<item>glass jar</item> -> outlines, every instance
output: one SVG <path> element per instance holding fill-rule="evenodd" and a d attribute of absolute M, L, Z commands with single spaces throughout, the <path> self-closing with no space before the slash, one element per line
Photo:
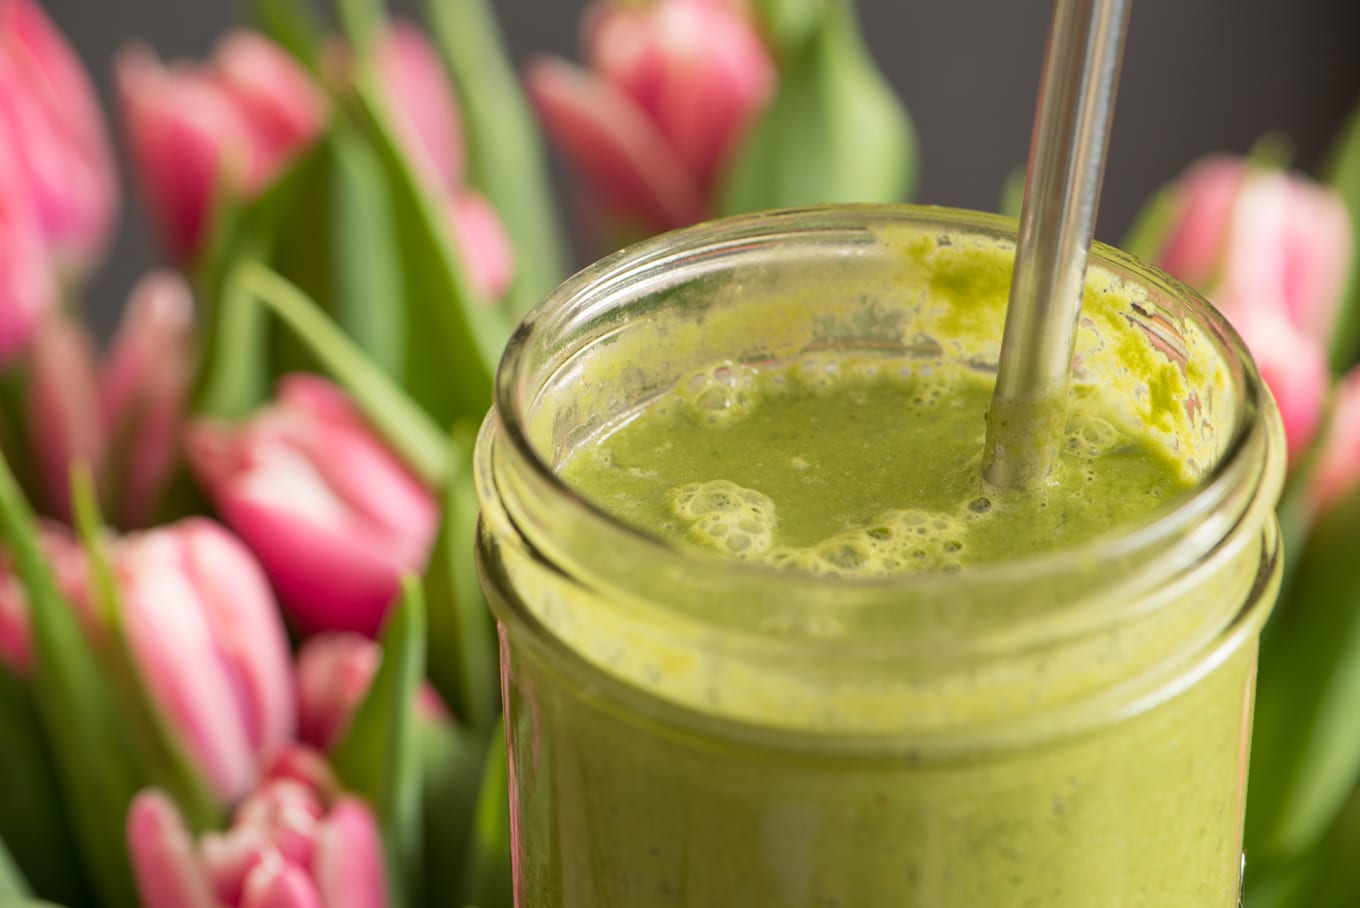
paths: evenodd
<path fill-rule="evenodd" d="M 884 368 L 928 369 L 946 359 L 994 372 L 1013 257 L 1015 222 L 995 216 L 936 208 L 855 206 L 776 212 L 718 221 L 650 240 L 605 259 L 566 282 L 520 326 L 505 354 L 476 454 L 481 581 L 499 623 L 510 760 L 516 903 L 519 908 L 770 908 L 1236 906 L 1243 808 L 1258 636 L 1279 585 L 1279 535 L 1273 512 L 1285 469 L 1280 418 L 1239 338 L 1193 290 L 1099 243 L 1090 258 L 1074 374 L 1077 393 L 1102 393 L 1113 420 L 1145 424 L 1197 479 L 1194 489 L 1143 518 L 1067 549 L 972 566 L 960 572 L 858 580 L 775 570 L 698 551 L 624 526 L 565 484 L 555 472 L 567 457 L 668 389 L 699 374 L 731 392 L 734 370 L 793 360 L 833 370 L 842 356 L 878 357 Z"/>

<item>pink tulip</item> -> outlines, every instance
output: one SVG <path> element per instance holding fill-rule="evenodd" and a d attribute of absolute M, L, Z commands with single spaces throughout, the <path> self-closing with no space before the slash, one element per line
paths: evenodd
<path fill-rule="evenodd" d="M 10 148 L 13 160 L 6 161 L 31 198 L 45 246 L 63 269 L 81 272 L 105 250 L 117 205 L 116 174 L 108 139 L 94 90 L 74 53 L 37 4 L 27 0 L 0 0 L 0 144 Z"/>
<path fill-rule="evenodd" d="M 194 518 L 166 528 L 125 537 L 114 547 L 114 561 L 128 643 L 146 687 L 213 792 L 224 804 L 242 796 L 257 779 L 262 760 L 290 740 L 295 719 L 287 640 L 266 580 L 256 561 L 238 540 L 209 520 Z"/>
<path fill-rule="evenodd" d="M 375 50 L 375 63 L 392 112 L 398 135 L 412 161 L 429 186 L 443 194 L 452 194 L 461 187 L 463 180 L 463 135 L 460 111 L 443 62 L 423 32 L 409 22 L 395 21 L 386 30 Z"/>
<path fill-rule="evenodd" d="M 742 5 L 729 0 L 660 0 L 645 4 L 596 1 L 585 17 L 585 49 L 590 71 L 559 61 L 536 61 L 526 73 L 526 84 L 550 134 L 594 188 L 606 197 L 616 216 L 653 231 L 683 226 L 704 216 L 717 182 L 733 151 L 771 96 L 777 79 L 772 59 Z"/>
<path fill-rule="evenodd" d="M 46 248 L 32 200 L 22 181 L 12 145 L 0 133 L 0 365 L 6 364 L 27 348 L 39 323 L 56 305 L 59 294 L 53 263 Z"/>
<path fill-rule="evenodd" d="M 81 462 L 95 471 L 97 482 L 105 462 L 107 440 L 101 424 L 98 391 L 96 348 L 84 324 L 57 311 L 45 319 L 34 340 L 27 366 L 27 411 L 29 432 L 49 512 L 68 523 L 71 518 L 70 475 L 71 467 Z"/>
<path fill-rule="evenodd" d="M 347 729 L 354 713 L 365 697 L 382 660 L 382 650 L 375 641 L 358 634 L 329 632 L 317 635 L 304 642 L 296 657 L 298 737 L 303 742 L 324 751 L 336 743 Z M 433 688 L 426 682 L 418 691 L 416 706 L 419 715 L 429 721 L 440 722 L 448 720 L 448 711 Z"/>
<path fill-rule="evenodd" d="M 291 376 L 281 383 L 277 402 L 238 427 L 204 421 L 190 428 L 189 461 L 225 519 L 256 552 L 291 616 L 304 631 L 349 630 L 372 636 L 378 633 L 404 573 L 422 571 L 437 527 L 438 512 L 431 494 L 375 435 L 345 394 L 333 384 L 313 376 Z"/>
<path fill-rule="evenodd" d="M 464 187 L 464 140 L 460 109 L 442 59 L 423 32 L 411 24 L 399 20 L 391 23 L 375 49 L 375 63 L 397 136 L 420 178 L 434 196 L 445 199 L 453 241 L 473 288 L 483 297 L 493 301 L 504 295 L 514 276 L 514 250 L 496 212 L 484 197 Z"/>
<path fill-rule="evenodd" d="M 132 660 L 153 703 L 207 785 L 221 803 L 229 803 L 246 793 L 261 775 L 261 768 L 291 741 L 295 723 L 294 694 L 286 637 L 265 577 L 245 546 L 219 526 L 203 518 L 192 518 L 177 524 L 107 542 L 121 609 L 120 620 Z M 84 555 L 66 531 L 45 525 L 40 539 L 56 574 L 58 589 L 74 608 L 95 650 L 111 645 L 109 630 L 95 606 Z M 26 592 L 10 570 L 0 573 L 0 656 L 11 669 L 26 674 L 33 660 Z"/>
<path fill-rule="evenodd" d="M 256 34 L 235 31 L 220 42 L 213 62 L 206 66 L 177 65 L 167 69 L 144 47 L 123 50 L 116 63 L 116 76 L 132 161 L 157 225 L 173 255 L 189 261 L 202 249 L 220 191 L 248 199 L 267 187 L 284 167 L 320 133 L 327 115 L 324 97 L 303 70 L 284 51 Z"/>
<path fill-rule="evenodd" d="M 1329 421 L 1311 483 L 1312 503 L 1318 511 L 1329 509 L 1360 485 L 1360 368 L 1352 370 L 1337 387 Z"/>
<path fill-rule="evenodd" d="M 194 369 L 194 317 L 192 293 L 183 278 L 172 271 L 157 271 L 146 276 L 134 287 L 117 332 L 100 371 L 99 399 L 102 428 L 122 470 L 117 487 L 117 509 L 120 525 L 131 528 L 144 525 L 151 519 L 158 497 L 172 477 L 178 453 L 182 418 L 187 402 Z"/>
<path fill-rule="evenodd" d="M 1244 337 L 1281 408 L 1285 420 L 1291 458 L 1295 458 L 1309 446 L 1317 427 L 1327 389 L 1326 348 L 1339 305 L 1350 256 L 1352 228 L 1344 204 L 1334 192 L 1296 175 L 1258 168 L 1245 161 L 1217 156 L 1190 168 L 1178 189 L 1179 212 L 1158 255 L 1156 263 L 1200 289 L 1224 313 Z"/>
<path fill-rule="evenodd" d="M 381 838 L 371 810 L 359 799 L 344 795 L 334 798 L 293 779 L 268 780 L 239 806 L 228 831 L 205 834 L 195 843 L 175 805 L 159 791 L 147 790 L 133 800 L 128 817 L 128 838 L 133 867 L 144 908 L 384 908 L 388 904 Z"/>
<path fill-rule="evenodd" d="M 171 272 L 155 272 L 140 281 L 134 289 L 109 352 L 102 364 L 84 325 L 57 312 L 48 317 L 36 335 L 27 364 L 27 421 L 49 514 L 70 521 L 70 468 L 79 461 L 91 466 L 109 516 L 123 528 L 144 525 L 152 515 L 159 496 L 172 477 L 178 451 L 180 423 L 193 374 L 192 300 L 186 282 Z"/>

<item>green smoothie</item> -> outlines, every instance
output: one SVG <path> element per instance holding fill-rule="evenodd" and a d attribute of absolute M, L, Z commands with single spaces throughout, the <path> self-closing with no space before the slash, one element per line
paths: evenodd
<path fill-rule="evenodd" d="M 993 385 L 989 375 L 959 366 L 884 369 L 876 360 L 837 362 L 835 370 L 794 368 L 754 370 L 723 362 L 696 375 L 566 462 L 559 472 L 572 487 L 622 520 L 650 532 L 753 563 L 847 577 L 959 571 L 970 563 L 1003 560 L 1068 546 L 1140 518 L 1193 483 L 1185 468 L 1153 439 L 1128 434 L 1104 418 L 1092 398 L 1077 398 L 1069 411 L 1066 444 L 1047 485 L 1034 493 L 1010 493 L 984 483 L 981 468 L 985 415 Z"/>
<path fill-rule="evenodd" d="M 567 282 L 511 348 L 478 453 L 481 581 L 501 626 L 518 908 L 1231 908 L 1236 905 L 1256 643 L 1279 573 L 1272 511 L 1282 472 L 1278 415 L 1214 316 L 1151 271 L 1097 249 L 1088 278 L 1063 457 L 1043 489 L 1008 493 L 983 483 L 980 462 L 1012 255 L 1011 224 L 980 215 L 927 209 L 823 209 L 717 223 L 640 248 Z"/>

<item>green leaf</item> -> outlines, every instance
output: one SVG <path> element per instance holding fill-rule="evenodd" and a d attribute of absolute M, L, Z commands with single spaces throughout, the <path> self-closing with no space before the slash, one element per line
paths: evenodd
<path fill-rule="evenodd" d="M 720 213 L 729 214 L 772 208 L 834 202 L 891 202 L 903 200 L 913 192 L 917 163 L 916 137 L 906 111 L 873 62 L 862 40 L 853 3 L 845 0 L 831 6 L 816 35 L 802 52 L 784 62 L 776 96 L 745 144 L 724 183 L 720 197 Z"/>
<path fill-rule="evenodd" d="M 36 666 L 31 678 L 38 714 L 52 753 L 82 857 L 105 908 L 121 908 L 138 904 L 125 846 L 125 813 L 128 804 L 144 782 L 128 749 L 127 730 L 119 725 L 117 711 L 70 605 L 61 596 L 38 543 L 34 518 L 6 463 L 0 460 L 0 527 L 28 596 Z"/>
<path fill-rule="evenodd" d="M 516 320 L 540 301 L 565 275 L 565 258 L 558 232 L 560 219 L 554 203 L 555 196 L 547 172 L 545 151 L 537 122 L 525 98 L 519 78 L 509 59 L 491 7 L 485 0 L 425 0 L 432 32 L 452 73 L 465 125 L 468 182 L 486 196 L 503 222 L 515 250 L 515 279 L 505 301 L 510 320 Z"/>
<path fill-rule="evenodd" d="M 127 639 L 120 598 L 104 544 L 105 527 L 99 511 L 92 475 L 88 467 L 82 464 L 72 470 L 72 500 L 74 518 L 90 571 L 91 592 L 103 625 L 111 633 L 111 642 L 98 653 L 100 671 L 114 696 L 119 719 L 143 776 L 170 796 L 180 808 L 189 827 L 197 833 L 215 827 L 222 818 L 214 797 L 163 717 L 145 685 Z"/>
<path fill-rule="evenodd" d="M 487 733 L 454 726 L 446 722 L 421 720 L 422 811 L 425 854 L 426 908 L 445 908 L 453 895 L 461 891 L 461 880 L 475 821 L 487 748 Z"/>
<path fill-rule="evenodd" d="M 0 898 L 15 898 L 29 895 L 30 891 L 17 866 L 6 849 L 4 839 L 0 837 Z"/>
<path fill-rule="evenodd" d="M 416 697 L 423 676 L 426 645 L 425 607 L 418 581 L 407 576 L 400 599 L 392 605 L 382 636 L 382 662 L 344 734 L 330 752 L 331 762 L 345 788 L 365 797 L 373 807 L 382 831 L 390 868 L 403 868 L 401 872 L 389 874 L 391 885 L 410 887 L 420 865 L 420 774 L 419 727 L 415 717 Z"/>
<path fill-rule="evenodd" d="M 1004 183 L 998 205 L 998 213 L 1019 219 L 1023 206 L 1026 178 L 1026 169 L 1022 166 L 1012 169 Z"/>
<path fill-rule="evenodd" d="M 335 4 L 343 32 L 350 43 L 362 56 L 370 53 L 380 31 L 386 27 L 386 15 L 383 0 L 335 0 Z"/>
<path fill-rule="evenodd" d="M 349 129 L 336 129 L 329 141 L 333 164 L 330 174 L 331 206 L 329 245 L 333 310 L 338 323 L 368 356 L 389 375 L 402 376 L 406 330 L 404 296 L 391 205 L 381 167 L 372 149 Z"/>
<path fill-rule="evenodd" d="M 1333 142 L 1322 178 L 1339 193 L 1348 210 L 1352 227 L 1352 248 L 1346 285 L 1332 338 L 1331 361 L 1335 371 L 1344 372 L 1360 353 L 1360 103 L 1350 113 L 1347 122 Z"/>
<path fill-rule="evenodd" d="M 1360 851 L 1360 789 L 1353 791 L 1346 805 L 1319 845 L 1303 858 L 1285 867 L 1256 869 L 1249 864 L 1245 903 L 1248 908 L 1351 908 L 1360 903 L 1360 863 L 1355 860 Z"/>
<path fill-rule="evenodd" d="M 200 364 L 191 410 L 195 414 L 223 419 L 240 419 L 256 408 L 268 396 L 268 370 L 265 358 L 268 336 L 267 312 L 257 303 L 255 296 L 234 279 L 226 280 L 213 309 L 214 319 Z M 257 256 L 243 252 L 233 264 L 232 273 L 236 275 L 245 264 L 259 261 Z"/>
<path fill-rule="evenodd" d="M 815 33 L 827 15 L 828 0 L 755 0 L 755 9 L 763 31 L 779 53 L 784 56 L 799 51 Z"/>
<path fill-rule="evenodd" d="M 69 906 L 93 906 L 93 898 L 88 887 L 53 766 L 53 755 L 45 740 L 31 694 L 23 682 L 0 665 L 0 754 L 0 790 L 5 792 L 4 808 L 0 810 L 0 895 L 28 895 L 35 891 Z"/>
<path fill-rule="evenodd" d="M 256 263 L 246 262 L 239 267 L 229 282 L 229 287 L 239 287 L 240 293 L 232 292 L 225 296 L 243 306 L 246 299 L 262 303 L 285 323 L 310 349 L 330 374 L 347 389 L 370 422 L 420 478 L 433 488 L 443 488 L 450 470 L 443 434 L 422 410 L 387 376 L 309 299 L 294 286 L 276 273 Z"/>
<path fill-rule="evenodd" d="M 360 72 L 356 86 L 356 110 L 371 136 L 388 181 L 401 256 L 408 324 L 421 329 L 408 331 L 405 387 L 435 419 L 446 426 L 460 417 L 480 419 L 491 403 L 492 377 L 510 330 L 504 314 L 476 296 L 466 279 L 450 235 L 448 213 L 443 200 L 426 188 L 409 161 L 393 127 L 376 74 L 368 67 Z"/>
<path fill-rule="evenodd" d="M 499 722 L 492 732 L 476 810 L 472 837 L 463 874 L 462 905 L 474 905 L 480 908 L 513 908 L 513 891 L 510 849 L 510 828 L 506 739 Z"/>
<path fill-rule="evenodd" d="M 429 607 L 429 661 L 431 681 L 461 722 L 484 731 L 495 721 L 500 709 L 498 669 L 494 626 L 477 579 L 474 556 L 478 508 L 470 464 L 476 428 L 464 422 L 455 429 L 448 458 L 455 471 L 445 490 L 443 505 L 444 521 L 434 547 L 425 581 Z"/>
<path fill-rule="evenodd" d="M 261 31 L 275 41 L 306 67 L 315 68 L 320 59 L 324 36 L 324 31 L 311 4 L 300 0 L 254 0 L 255 20 Z"/>
<path fill-rule="evenodd" d="M 1360 537 L 1360 494 L 1353 494 L 1321 517 L 1303 549 L 1289 600 L 1275 617 L 1262 641 L 1251 763 L 1252 775 L 1246 827 L 1247 854 L 1267 866 L 1289 864 L 1312 849 L 1335 819 L 1360 776 L 1360 736 L 1354 734 L 1355 716 L 1360 714 L 1360 572 L 1354 569 L 1354 540 Z"/>
<path fill-rule="evenodd" d="M 1178 187 L 1173 183 L 1162 187 L 1143 205 L 1120 246 L 1124 251 L 1147 262 L 1154 262 L 1161 253 L 1168 233 L 1179 214 L 1179 204 Z"/>

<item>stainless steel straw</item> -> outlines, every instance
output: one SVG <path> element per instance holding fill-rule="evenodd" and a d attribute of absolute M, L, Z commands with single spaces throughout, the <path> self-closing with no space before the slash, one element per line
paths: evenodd
<path fill-rule="evenodd" d="M 1033 129 L 1017 249 L 995 389 L 988 415 L 984 469 L 985 479 L 1000 488 L 1023 488 L 1037 486 L 1049 475 L 1063 442 L 1073 352 L 1089 248 L 1096 215 L 1130 0 L 1055 0 Z"/>

